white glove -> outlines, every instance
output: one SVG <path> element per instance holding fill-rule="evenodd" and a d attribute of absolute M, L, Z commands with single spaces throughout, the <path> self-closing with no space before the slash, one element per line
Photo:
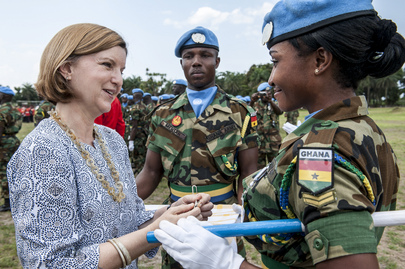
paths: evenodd
<path fill-rule="evenodd" d="M 128 147 L 129 151 L 133 151 L 134 149 L 134 142 L 135 141 L 131 140 L 130 139 Z"/>
<path fill-rule="evenodd" d="M 167 252 L 171 256 L 182 265 L 186 269 L 200 268 L 209 269 L 238 269 L 245 258 L 234 252 L 232 248 L 228 243 L 226 239 L 217 236 L 195 223 L 196 222 L 190 219 L 195 217 L 189 217 L 186 219 L 180 219 L 176 225 L 164 220 L 160 222 L 159 227 L 154 233 L 157 239 L 161 242 L 163 247 Z"/>

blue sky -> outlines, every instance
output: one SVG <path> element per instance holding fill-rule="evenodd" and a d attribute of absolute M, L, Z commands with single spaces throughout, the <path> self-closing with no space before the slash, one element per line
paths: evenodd
<path fill-rule="evenodd" d="M 219 38 L 221 63 L 217 71 L 246 72 L 252 64 L 261 64 L 269 62 L 268 50 L 261 44 L 261 26 L 264 15 L 270 11 L 276 1 L 272 0 L 263 1 L 229 0 L 182 1 L 178 0 L 118 0 L 114 1 L 100 0 L 75 0 L 71 1 L 49 0 L 0 0 L 1 19 L 0 30 L 0 84 L 12 87 L 20 86 L 24 83 L 35 83 L 38 73 L 41 54 L 49 40 L 61 29 L 71 24 L 84 22 L 97 23 L 108 27 L 120 33 L 129 44 L 129 51 L 124 78 L 133 75 L 145 78 L 146 68 L 151 72 L 167 74 L 167 79 L 185 78 L 178 60 L 174 55 L 174 47 L 181 34 L 199 25 L 212 29 Z M 391 19 L 397 23 L 399 32 L 405 36 L 405 0 L 374 0 L 373 5 L 383 18 Z"/>

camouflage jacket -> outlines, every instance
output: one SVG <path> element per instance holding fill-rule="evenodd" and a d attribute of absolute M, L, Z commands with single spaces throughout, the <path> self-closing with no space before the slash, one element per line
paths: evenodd
<path fill-rule="evenodd" d="M 15 108 L 13 106 L 11 102 L 5 102 L 7 103 L 3 103 L 0 107 L 0 125 L 4 128 L 3 132 L 3 136 L 13 136 L 17 134 L 21 128 L 22 126 L 22 116 L 20 112 Z"/>
<path fill-rule="evenodd" d="M 260 144 L 259 151 L 263 153 L 277 152 L 281 143 L 282 139 L 279 132 L 279 117 L 271 107 L 270 103 L 264 103 L 260 98 L 253 106 L 257 113 L 257 132 L 259 136 Z"/>
<path fill-rule="evenodd" d="M 297 110 L 292 110 L 294 111 L 285 112 L 286 122 L 288 122 L 294 125 L 297 125 L 298 115 L 299 117 L 299 111 Z"/>
<path fill-rule="evenodd" d="M 251 220 L 287 219 L 288 206 L 291 213 L 290 218 L 298 217 L 305 226 L 305 234 L 294 234 L 290 239 L 286 234 L 266 238 L 252 237 L 246 238 L 261 252 L 264 265 L 269 257 L 282 262 L 289 266 L 310 267 L 317 263 L 345 255 L 365 253 L 375 253 L 384 228 L 375 228 L 370 214 L 376 211 L 395 210 L 399 179 L 399 172 L 394 152 L 387 142 L 383 133 L 368 115 L 367 104 L 363 95 L 339 102 L 319 112 L 306 121 L 284 139 L 278 155 L 273 162 L 276 171 L 269 168 L 269 173 L 251 188 L 247 187 L 255 174 L 247 177 L 243 183 L 246 190 L 245 204 Z M 322 150 L 327 152 L 331 150 L 340 157 L 319 157 Z M 341 156 L 349 165 L 344 168 L 340 161 Z M 371 187 L 368 191 L 366 180 L 361 175 L 369 180 Z M 308 169 L 310 177 L 305 176 L 306 169 Z M 279 205 L 284 205 L 286 211 L 281 209 Z M 293 159 L 298 156 L 295 165 Z M 311 163 L 316 165 L 309 169 Z M 314 162 L 318 156 L 318 162 Z"/>
<path fill-rule="evenodd" d="M 164 170 L 164 174 L 171 183 L 184 186 L 199 185 L 209 185 L 215 183 L 231 184 L 238 175 L 238 171 L 232 171 L 225 166 L 222 156 L 226 156 L 230 163 L 234 164 L 238 152 L 258 146 L 256 130 L 249 120 L 244 138 L 241 137 L 241 131 L 247 115 L 255 112 L 247 104 L 227 94 L 218 87 L 216 95 L 212 102 L 197 119 L 185 92 L 174 99 L 157 107 L 152 117 L 150 132 L 147 144 L 149 149 L 160 154 Z"/>
<path fill-rule="evenodd" d="M 137 137 L 142 137 L 140 136 L 147 138 L 149 132 L 148 128 L 150 123 L 148 119 L 146 117 L 149 113 L 150 112 L 146 105 L 142 102 L 141 101 L 137 103 L 133 105 L 132 105 L 129 113 L 130 115 L 130 119 L 129 123 L 132 124 L 131 120 L 137 120 L 137 129 L 138 127 Z M 131 128 L 133 127 L 132 125 Z"/>
<path fill-rule="evenodd" d="M 37 110 L 36 108 L 34 119 L 35 127 L 42 119 L 46 118 L 49 118 L 50 114 L 49 116 L 48 111 L 50 111 L 55 107 L 52 103 L 48 101 L 44 101 L 44 102 L 40 104 L 40 105 Z"/>

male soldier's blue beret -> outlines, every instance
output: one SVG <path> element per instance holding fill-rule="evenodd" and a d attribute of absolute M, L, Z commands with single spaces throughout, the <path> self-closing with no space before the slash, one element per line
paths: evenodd
<path fill-rule="evenodd" d="M 182 35 L 178 41 L 175 47 L 175 56 L 181 58 L 181 54 L 182 50 L 189 48 L 202 47 L 206 47 L 215 49 L 219 52 L 219 45 L 218 40 L 215 34 L 210 30 L 204 27 L 198 26 Z"/>
<path fill-rule="evenodd" d="M 182 85 L 187 86 L 187 82 L 183 79 L 177 79 L 172 82 L 174 86 L 175 85 L 178 84 L 178 85 Z"/>
<path fill-rule="evenodd" d="M 145 93 L 144 92 L 143 97 L 150 96 L 152 95 L 149 93 Z"/>
<path fill-rule="evenodd" d="M 153 96 L 151 97 L 152 101 L 158 101 L 158 97 L 157 96 Z"/>
<path fill-rule="evenodd" d="M 8 87 L 1 86 L 0 88 L 0 92 L 5 94 L 12 95 L 14 96 L 15 94 L 13 90 L 12 90 Z"/>
<path fill-rule="evenodd" d="M 125 93 L 121 95 L 121 98 L 128 98 L 128 94 L 126 93 Z"/>
<path fill-rule="evenodd" d="M 250 102 L 251 100 L 250 96 L 245 96 L 244 99 L 246 102 Z"/>
<path fill-rule="evenodd" d="M 132 95 L 128 95 L 128 100 L 133 100 L 133 96 Z"/>
<path fill-rule="evenodd" d="M 375 15 L 376 13 L 371 3 L 373 0 L 285 0 L 278 1 L 271 11 L 265 15 L 262 30 L 263 35 L 262 39 L 263 45 L 267 44 L 268 49 L 275 44 L 291 38 L 299 36 L 309 32 L 334 23 L 351 18 L 368 15 Z"/>
<path fill-rule="evenodd" d="M 140 88 L 136 88 L 132 90 L 133 95 L 134 94 L 137 93 L 142 93 L 142 96 L 144 94 L 143 90 L 140 89 Z"/>
<path fill-rule="evenodd" d="M 259 92 L 265 90 L 270 90 L 272 88 L 267 82 L 263 82 L 265 83 L 262 83 L 258 86 L 257 91 Z"/>
<path fill-rule="evenodd" d="M 159 96 L 159 99 L 163 100 L 167 100 L 171 98 L 172 97 L 168 94 L 163 94 Z"/>

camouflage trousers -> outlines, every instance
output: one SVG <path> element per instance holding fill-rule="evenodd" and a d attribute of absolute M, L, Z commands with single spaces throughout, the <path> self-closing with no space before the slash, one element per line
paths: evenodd
<path fill-rule="evenodd" d="M 7 176 L 7 165 L 12 156 L 18 148 L 20 144 L 20 141 L 14 136 L 6 136 L 8 137 L 2 136 L 4 137 L 0 137 L 0 172 L 1 192 L 1 196 L 0 198 L 9 198 L 9 192 Z"/>
<path fill-rule="evenodd" d="M 182 269 L 184 268 L 169 255 L 167 253 L 162 247 L 161 249 L 162 265 L 161 269 Z M 237 248 L 238 254 L 239 254 L 245 258 L 246 256 L 246 250 L 243 242 L 242 237 L 236 237 Z M 214 204 L 230 204 L 237 203 L 237 201 L 236 197 L 232 197 L 222 201 Z M 173 202 L 175 201 L 170 201 Z"/>

